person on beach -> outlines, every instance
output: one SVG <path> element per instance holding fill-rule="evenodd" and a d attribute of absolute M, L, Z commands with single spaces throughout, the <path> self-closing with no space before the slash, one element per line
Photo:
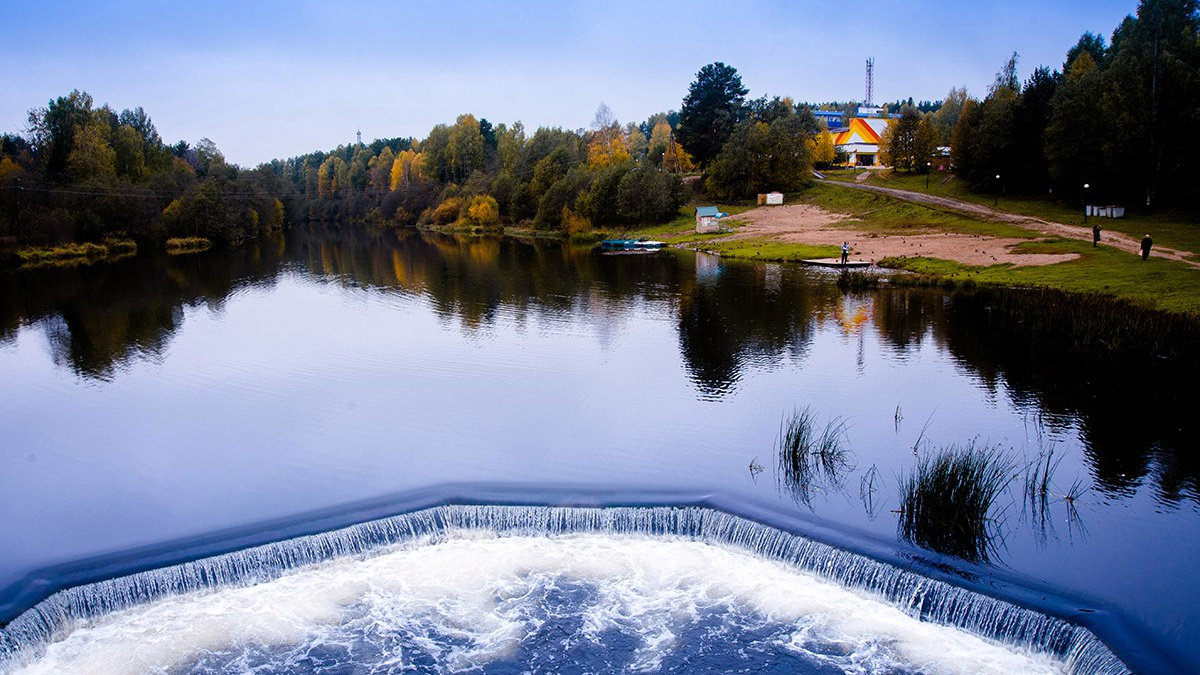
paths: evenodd
<path fill-rule="evenodd" d="M 1093 246 L 1097 247 L 1101 237 L 1101 225 L 1097 223 L 1093 225 L 1092 231 L 1093 237 Z"/>
<path fill-rule="evenodd" d="M 841 264 L 845 266 L 848 262 L 848 257 L 850 248 L 847 241 L 844 241 L 841 247 Z"/>
<path fill-rule="evenodd" d="M 1142 259 L 1144 260 L 1148 259 L 1151 249 L 1153 243 L 1150 235 L 1147 233 L 1141 241 L 1141 247 Z"/>

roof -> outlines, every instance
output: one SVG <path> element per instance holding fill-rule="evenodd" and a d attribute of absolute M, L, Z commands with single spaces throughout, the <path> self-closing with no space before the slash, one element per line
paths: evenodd
<path fill-rule="evenodd" d="M 702 206 L 696 208 L 696 216 L 703 217 L 720 217 L 720 212 L 717 206 Z"/>
<path fill-rule="evenodd" d="M 836 145 L 845 145 L 853 143 L 861 143 L 876 144 L 880 143 L 882 133 L 887 127 L 889 120 L 882 118 L 852 118 L 847 129 L 838 134 L 834 141 Z"/>

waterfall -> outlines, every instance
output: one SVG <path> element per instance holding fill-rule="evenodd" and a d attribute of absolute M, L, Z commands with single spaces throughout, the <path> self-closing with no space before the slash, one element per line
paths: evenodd
<path fill-rule="evenodd" d="M 38 651 L 77 622 L 166 597 L 206 589 L 250 585 L 280 577 L 290 570 L 348 556 L 366 556 L 395 544 L 418 545 L 443 541 L 450 532 L 479 529 L 501 537 L 588 534 L 674 537 L 737 548 L 799 569 L 849 588 L 867 592 L 917 619 L 957 627 L 983 637 L 1055 656 L 1065 662 L 1068 672 L 1083 675 L 1125 674 L 1131 671 L 1087 628 L 837 548 L 717 510 L 700 506 L 591 508 L 481 505 L 445 505 L 364 523 L 321 534 L 315 534 L 62 590 L 21 614 L 0 631 L 0 668 L 20 655 Z"/>

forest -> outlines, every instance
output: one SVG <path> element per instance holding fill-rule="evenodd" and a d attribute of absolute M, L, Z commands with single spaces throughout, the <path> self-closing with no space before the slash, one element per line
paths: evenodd
<path fill-rule="evenodd" d="M 229 163 L 211 141 L 165 143 L 142 108 L 116 111 L 77 89 L 29 112 L 27 129 L 0 135 L 0 252 L 75 242 L 134 241 L 138 247 L 161 247 L 171 240 L 198 238 L 229 246 L 302 223 L 363 227 L 426 227 L 484 232 L 511 228 L 562 236 L 614 231 L 673 220 L 685 204 L 703 198 L 735 202 L 770 189 L 796 193 L 812 181 L 812 170 L 839 163 L 832 135 L 811 109 L 852 111 L 855 102 L 809 104 L 778 96 L 750 98 L 735 67 L 713 62 L 699 70 L 678 110 L 655 113 L 643 121 L 622 124 L 602 102 L 587 129 L 540 128 L 530 132 L 520 122 L 496 123 L 467 114 L 433 128 L 422 139 L 403 137 L 357 143 L 246 168 Z M 928 171 L 933 157 L 949 146 L 954 173 L 982 192 L 1004 189 L 1074 202 L 1083 194 L 1146 210 L 1193 204 L 1198 190 L 1189 165 L 1200 139 L 1200 25 L 1196 0 L 1143 0 L 1108 39 L 1087 32 L 1067 52 L 1061 70 L 1040 66 L 1022 83 L 1018 77 L 1018 54 L 1006 60 L 981 100 L 953 87 L 943 101 L 898 101 L 882 108 L 893 119 L 880 150 L 888 164 L 900 170 Z"/>

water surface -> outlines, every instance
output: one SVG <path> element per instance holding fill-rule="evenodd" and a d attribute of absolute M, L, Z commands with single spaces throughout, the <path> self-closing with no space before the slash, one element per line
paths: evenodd
<path fill-rule="evenodd" d="M 450 500 L 590 505 L 719 502 L 765 522 L 1075 618 L 1089 625 L 1131 664 L 1199 666 L 1196 570 L 1200 561 L 1200 480 L 1190 371 L 1173 362 L 1091 354 L 994 316 L 994 296 L 919 288 L 842 293 L 828 276 L 788 266 L 736 264 L 693 252 L 605 256 L 555 245 L 412 235 L 400 239 L 299 235 L 238 251 L 131 260 L 99 267 L 6 274 L 0 285 L 0 415 L 6 438 L 0 461 L 0 505 L 7 517 L 0 539 L 0 608 L 7 619 L 64 585 Z M 1000 448 L 1021 467 L 1051 452 L 1057 463 L 1045 503 L 1030 504 L 1019 476 L 997 503 L 994 546 L 967 560 L 916 545 L 899 530 L 897 485 L 921 454 L 964 442 Z M 806 406 L 822 421 L 844 419 L 851 461 L 834 474 L 798 487 L 779 474 L 775 447 L 783 417 Z"/>

